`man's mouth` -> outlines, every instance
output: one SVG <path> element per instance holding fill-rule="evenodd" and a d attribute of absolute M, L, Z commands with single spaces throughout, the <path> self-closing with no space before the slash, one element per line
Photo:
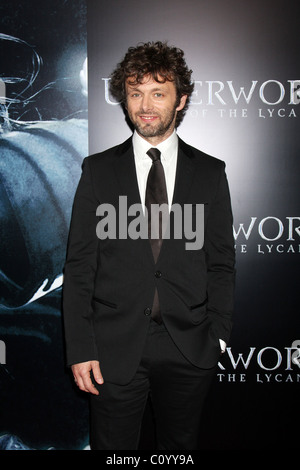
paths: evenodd
<path fill-rule="evenodd" d="M 157 116 L 153 115 L 139 115 L 140 119 L 144 122 L 151 122 L 157 119 Z"/>

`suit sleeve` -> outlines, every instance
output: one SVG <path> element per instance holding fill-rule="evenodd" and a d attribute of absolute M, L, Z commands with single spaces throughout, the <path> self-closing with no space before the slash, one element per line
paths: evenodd
<path fill-rule="evenodd" d="M 233 233 L 233 220 L 230 197 L 224 162 L 222 162 L 217 188 L 212 202 L 207 221 L 205 232 L 204 242 L 207 259 L 208 279 L 208 313 L 211 318 L 213 330 L 217 338 L 218 338 L 228 343 L 232 327 L 232 320 L 234 300 L 235 268 L 235 251 Z"/>
<path fill-rule="evenodd" d="M 63 312 L 66 346 L 66 356 L 68 365 L 98 359 L 94 336 L 93 319 L 91 304 L 94 288 L 94 281 L 97 264 L 97 250 L 99 241 L 96 235 L 96 209 L 98 204 L 93 191 L 92 178 L 88 159 L 84 159 L 82 173 L 74 199 L 69 236 L 66 262 L 64 272 L 63 297 Z"/>

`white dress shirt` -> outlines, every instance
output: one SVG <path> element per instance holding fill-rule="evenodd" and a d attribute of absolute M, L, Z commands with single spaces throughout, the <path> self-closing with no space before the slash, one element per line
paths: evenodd
<path fill-rule="evenodd" d="M 167 189 L 168 201 L 169 206 L 171 206 L 173 197 L 177 163 L 178 147 L 178 138 L 175 130 L 171 136 L 156 146 L 161 152 L 161 161 L 164 169 Z M 146 153 L 149 149 L 154 147 L 150 144 L 135 131 L 133 135 L 133 146 L 136 170 L 139 189 L 142 204 L 144 209 L 145 203 L 145 198 L 147 179 L 152 163 L 151 159 Z"/>
<path fill-rule="evenodd" d="M 177 164 L 178 148 L 178 137 L 175 130 L 174 130 L 173 134 L 168 138 L 155 147 L 161 152 L 161 161 L 164 169 L 165 175 L 169 207 L 171 206 L 173 197 Z M 142 206 L 145 207 L 145 198 L 147 179 L 152 163 L 151 159 L 146 153 L 150 148 L 154 147 L 150 144 L 135 131 L 133 135 L 133 148 L 138 184 Z M 225 352 L 226 344 L 223 340 L 219 339 L 222 352 Z"/>

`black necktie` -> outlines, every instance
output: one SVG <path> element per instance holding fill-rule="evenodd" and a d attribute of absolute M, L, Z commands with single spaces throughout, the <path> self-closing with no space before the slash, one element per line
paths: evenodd
<path fill-rule="evenodd" d="M 162 243 L 162 215 L 159 211 L 159 217 L 154 217 L 154 220 L 151 219 L 151 204 L 155 204 L 159 205 L 168 203 L 167 193 L 164 170 L 160 158 L 160 152 L 157 148 L 152 148 L 146 153 L 152 160 L 152 165 L 148 177 L 147 182 L 145 203 L 148 213 L 148 229 L 149 237 L 155 262 L 156 264 Z M 158 323 L 162 323 L 160 312 L 157 289 L 156 288 L 152 310 L 152 318 Z M 153 224 L 155 221 L 159 222 L 159 227 L 155 227 L 154 232 L 160 236 L 157 238 L 151 238 L 151 226 L 153 230 Z"/>

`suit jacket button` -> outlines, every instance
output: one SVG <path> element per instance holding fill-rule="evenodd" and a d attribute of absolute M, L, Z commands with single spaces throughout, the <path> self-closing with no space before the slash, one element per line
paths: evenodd
<path fill-rule="evenodd" d="M 155 273 L 155 277 L 158 278 L 160 278 L 162 275 L 161 271 L 156 271 Z"/>
<path fill-rule="evenodd" d="M 152 310 L 150 309 L 152 308 L 147 308 L 144 310 L 144 314 L 147 316 L 151 315 Z"/>

